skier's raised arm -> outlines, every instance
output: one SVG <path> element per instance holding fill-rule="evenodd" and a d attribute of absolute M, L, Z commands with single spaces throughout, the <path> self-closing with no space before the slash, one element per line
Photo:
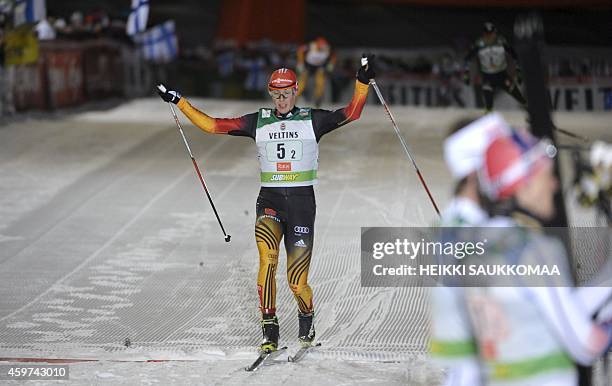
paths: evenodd
<path fill-rule="evenodd" d="M 359 119 L 367 98 L 369 85 L 369 80 L 375 78 L 374 63 L 374 55 L 369 55 L 357 72 L 354 91 L 351 101 L 346 107 L 332 111 L 320 109 L 313 110 L 313 124 L 315 131 L 317 141 L 324 135 L 348 123 Z"/>
<path fill-rule="evenodd" d="M 178 91 L 168 89 L 161 84 L 158 88 L 158 93 L 163 100 L 167 102 L 176 104 L 183 113 L 195 126 L 206 132 L 216 134 L 227 134 L 237 136 L 246 136 L 254 138 L 257 119 L 257 113 L 252 113 L 236 118 L 216 118 L 212 117 L 192 106 L 186 98 L 182 97 Z"/>

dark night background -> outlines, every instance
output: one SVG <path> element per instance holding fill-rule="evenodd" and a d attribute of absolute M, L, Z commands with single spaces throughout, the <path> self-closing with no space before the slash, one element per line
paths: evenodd
<path fill-rule="evenodd" d="M 305 2 L 304 38 L 308 39 L 320 35 L 326 36 L 335 47 L 367 46 L 372 47 L 405 48 L 448 45 L 461 36 L 473 37 L 479 33 L 483 22 L 489 20 L 495 22 L 502 33 L 510 37 L 515 16 L 530 10 L 525 6 L 526 1 L 512 1 L 506 2 L 520 5 L 512 7 L 495 6 L 483 8 L 482 1 L 464 1 L 463 4 L 474 4 L 474 6 L 450 7 L 446 5 L 450 1 L 334 1 L 310 0 Z M 545 5 L 539 9 L 544 21 L 547 43 L 553 45 L 587 45 L 610 46 L 612 41 L 612 3 L 608 1 L 540 1 L 531 2 Z M 208 1 L 186 0 L 179 1 L 151 0 L 150 26 L 168 19 L 176 19 L 182 47 L 192 47 L 198 45 L 211 45 L 219 28 L 220 13 L 225 1 Z M 129 0 L 91 0 L 86 2 L 73 0 L 47 2 L 48 15 L 68 17 L 75 10 L 86 12 L 102 8 L 112 16 L 126 18 L 129 11 Z M 278 30 L 280 34 L 293 26 L 286 20 L 278 20 Z M 437 6 L 424 4 L 443 4 Z"/>

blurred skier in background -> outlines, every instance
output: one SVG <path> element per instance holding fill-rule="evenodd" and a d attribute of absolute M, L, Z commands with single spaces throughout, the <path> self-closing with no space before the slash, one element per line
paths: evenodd
<path fill-rule="evenodd" d="M 464 64 L 464 81 L 469 84 L 471 77 L 475 83 L 480 83 L 480 87 L 482 91 L 486 112 L 492 111 L 494 98 L 495 94 L 498 89 L 502 89 L 510 95 L 525 109 L 527 102 L 521 91 L 519 86 L 520 80 L 520 72 L 517 64 L 518 61 L 516 53 L 503 36 L 499 34 L 495 25 L 490 22 L 485 22 L 482 34 L 474 43 L 465 57 Z M 470 63 L 476 58 L 479 75 L 478 78 L 470 76 Z"/>
<path fill-rule="evenodd" d="M 323 37 L 319 37 L 312 41 L 299 47 L 297 51 L 297 71 L 299 78 L 299 83 L 298 96 L 302 95 L 308 86 L 309 78 L 314 77 L 314 90 L 311 95 L 314 102 L 315 107 L 319 108 L 322 102 L 328 77 L 333 72 L 336 62 L 336 58 L 328 41 Z"/>

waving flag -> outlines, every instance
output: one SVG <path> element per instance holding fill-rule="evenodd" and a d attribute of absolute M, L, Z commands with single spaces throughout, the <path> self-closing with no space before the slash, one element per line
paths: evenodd
<path fill-rule="evenodd" d="M 46 18 L 46 5 L 45 0 L 16 0 L 14 8 L 14 25 L 17 26 L 26 23 L 33 23 Z"/>
<path fill-rule="evenodd" d="M 171 20 L 152 28 L 143 33 L 136 35 L 134 38 L 139 45 L 143 53 L 143 57 L 147 60 L 160 63 L 170 62 L 178 56 L 178 40 L 176 35 L 175 24 L 174 20 Z"/>
<path fill-rule="evenodd" d="M 149 0 L 132 0 L 132 4 L 130 13 L 128 19 L 126 30 L 127 35 L 132 36 L 138 33 L 144 32 L 146 29 L 149 11 Z"/>

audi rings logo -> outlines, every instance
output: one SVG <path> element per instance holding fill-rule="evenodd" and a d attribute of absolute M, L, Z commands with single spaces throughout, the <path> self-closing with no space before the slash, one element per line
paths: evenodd
<path fill-rule="evenodd" d="M 296 226 L 295 225 L 294 230 L 295 233 L 308 234 L 310 230 L 309 231 L 309 227 L 300 226 Z"/>

